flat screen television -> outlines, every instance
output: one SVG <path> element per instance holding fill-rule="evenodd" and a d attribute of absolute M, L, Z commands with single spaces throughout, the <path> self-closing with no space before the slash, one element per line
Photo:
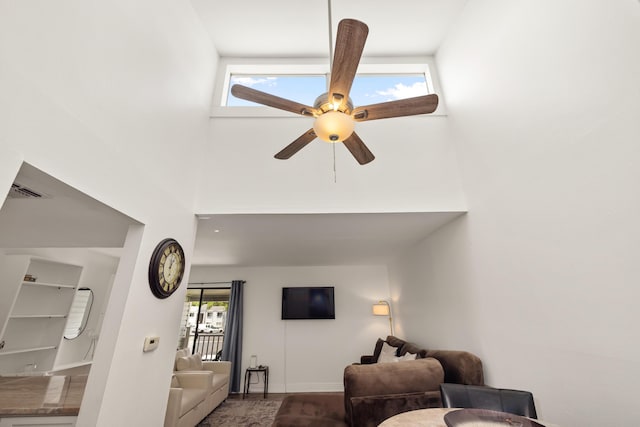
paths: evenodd
<path fill-rule="evenodd" d="M 335 319 L 334 292 L 334 287 L 282 287 L 282 319 L 287 320 L 310 319 Z"/>

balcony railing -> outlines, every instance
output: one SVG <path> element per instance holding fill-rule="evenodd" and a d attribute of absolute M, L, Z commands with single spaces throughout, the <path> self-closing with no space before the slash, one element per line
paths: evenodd
<path fill-rule="evenodd" d="M 200 333 L 195 337 L 190 335 L 189 342 L 189 348 L 193 349 L 192 353 L 198 353 L 202 356 L 202 360 L 210 361 L 213 360 L 219 360 L 221 355 L 224 337 L 224 333 Z M 195 338 L 195 349 L 193 346 L 194 340 Z"/>

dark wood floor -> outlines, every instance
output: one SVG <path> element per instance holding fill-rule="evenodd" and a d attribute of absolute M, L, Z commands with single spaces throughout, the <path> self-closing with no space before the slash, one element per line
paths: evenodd
<path fill-rule="evenodd" d="M 245 396 L 245 400 L 282 400 L 287 396 L 296 394 L 298 393 L 268 393 L 265 399 L 262 392 L 252 392 L 254 393 L 249 393 Z M 236 400 L 243 400 L 243 393 L 230 393 L 227 399 Z M 329 393 L 334 393 L 332 392 L 322 392 L 322 394 Z M 342 392 L 334 392 L 337 393 L 342 394 Z M 307 393 L 315 393 L 313 392 L 304 392 Z"/>
<path fill-rule="evenodd" d="M 266 398 L 264 398 L 263 393 L 259 392 L 257 393 L 248 393 L 245 397 L 246 400 L 283 400 L 287 396 L 292 393 L 268 393 Z M 228 395 L 228 399 L 233 400 L 243 400 L 243 393 L 232 393 Z"/>

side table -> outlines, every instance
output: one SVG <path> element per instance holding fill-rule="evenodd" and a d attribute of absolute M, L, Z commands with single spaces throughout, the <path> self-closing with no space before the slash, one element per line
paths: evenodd
<path fill-rule="evenodd" d="M 252 374 L 256 373 L 258 380 L 259 378 L 259 373 L 262 372 L 264 379 L 264 390 L 263 397 L 265 398 L 267 397 L 268 389 L 269 367 L 261 365 L 254 368 L 247 368 L 245 372 L 243 399 L 246 397 L 244 396 L 249 392 L 249 388 Z"/>

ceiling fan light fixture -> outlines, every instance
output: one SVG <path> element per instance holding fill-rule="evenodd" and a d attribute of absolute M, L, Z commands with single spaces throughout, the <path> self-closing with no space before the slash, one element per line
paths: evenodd
<path fill-rule="evenodd" d="M 354 19 L 342 19 L 339 24 L 336 35 L 335 50 L 330 56 L 334 59 L 331 63 L 330 81 L 327 92 L 317 97 L 313 107 L 235 83 L 231 88 L 231 94 L 238 98 L 297 114 L 316 117 L 313 128 L 306 131 L 274 156 L 278 159 L 288 159 L 317 138 L 331 143 L 342 142 L 360 165 L 369 164 L 375 157 L 354 130 L 355 122 L 432 113 L 437 108 L 438 98 L 436 94 L 426 95 L 392 101 L 383 102 L 359 107 L 354 110 L 349 94 L 357 71 L 369 30 L 366 24 Z"/>
<path fill-rule="evenodd" d="M 332 143 L 341 142 L 348 138 L 353 133 L 355 126 L 355 122 L 351 116 L 339 111 L 329 111 L 316 118 L 313 127 L 316 136 L 324 141 Z"/>

